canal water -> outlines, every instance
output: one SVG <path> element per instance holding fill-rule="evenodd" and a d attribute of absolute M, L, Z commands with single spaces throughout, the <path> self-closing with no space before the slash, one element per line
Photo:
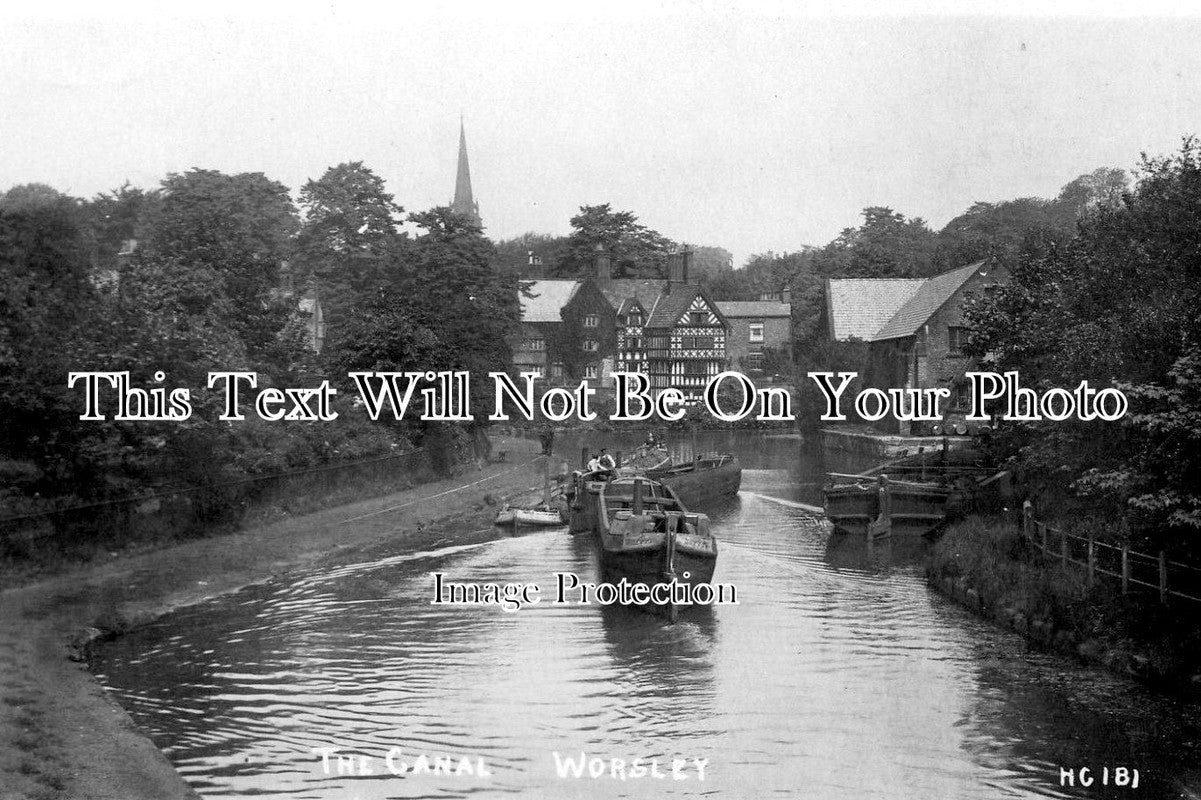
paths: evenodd
<path fill-rule="evenodd" d="M 875 550 L 835 537 L 802 506 L 819 501 L 821 455 L 797 438 L 726 434 L 701 446 L 734 450 L 745 466 L 742 493 L 709 509 L 721 547 L 715 581 L 736 585 L 740 604 L 688 611 L 676 626 L 635 610 L 551 603 L 554 573 L 568 571 L 596 581 L 594 541 L 556 529 L 469 537 L 416 552 L 404 539 L 176 613 L 104 646 L 93 664 L 101 679 L 198 792 L 211 798 L 638 797 L 820 798 L 1197 797 L 1201 787 L 1201 711 L 1115 677 L 1028 648 L 1022 639 L 972 616 L 926 589 L 914 547 Z M 458 582 L 539 583 L 547 601 L 518 610 L 431 605 L 434 570 Z M 1061 770 L 1091 769 L 1092 787 L 1062 785 Z M 1118 767 L 1140 770 L 1138 789 L 1114 787 Z M 578 441 L 559 441 L 555 450 L 578 455 Z"/>

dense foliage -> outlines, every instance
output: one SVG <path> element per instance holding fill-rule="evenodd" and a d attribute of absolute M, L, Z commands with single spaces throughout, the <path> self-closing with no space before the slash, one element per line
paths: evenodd
<path fill-rule="evenodd" d="M 1030 483 L 1058 504 L 1082 497 L 1090 510 L 1129 521 L 1135 536 L 1158 546 L 1192 547 L 1201 520 L 1201 316 L 1201 146 L 1190 138 L 1177 154 L 1164 158 L 1145 158 L 1134 189 L 1085 205 L 1074 236 L 1029 236 L 1011 265 L 1012 283 L 991 298 L 982 298 L 968 311 L 974 328 L 972 348 L 1003 369 L 1019 369 L 1024 385 L 1073 387 L 1083 379 L 1094 386 L 1118 384 L 1132 401 L 1132 411 L 1122 427 L 1086 422 L 1011 425 L 998 439 L 997 448 L 1019 466 Z"/>
<path fill-rule="evenodd" d="M 511 363 L 506 339 L 519 314 L 513 282 L 496 275 L 494 250 L 477 227 L 441 208 L 409 216 L 417 236 L 402 232 L 401 208 L 383 188 L 383 182 L 359 161 L 334 166 L 299 191 L 301 218 L 285 186 L 259 173 L 233 175 L 198 169 L 168 176 L 153 192 L 124 186 L 85 202 L 38 184 L 18 186 L 0 194 L 0 420 L 0 516 L 99 499 L 125 497 L 168 486 L 193 486 L 381 453 L 429 434 L 421 426 L 376 425 L 351 403 L 352 387 L 340 386 L 337 423 L 265 423 L 252 418 L 234 425 L 217 421 L 219 396 L 206 386 L 210 370 L 256 371 L 260 386 L 314 386 L 326 377 L 337 383 L 352 369 L 469 370 L 481 379 Z M 133 388 L 189 388 L 194 413 L 186 422 L 116 422 L 111 390 L 101 395 L 105 421 L 81 422 L 83 390 L 66 386 L 70 371 L 128 371 Z M 311 329 L 314 298 L 325 306 L 329 346 L 316 353 Z"/>

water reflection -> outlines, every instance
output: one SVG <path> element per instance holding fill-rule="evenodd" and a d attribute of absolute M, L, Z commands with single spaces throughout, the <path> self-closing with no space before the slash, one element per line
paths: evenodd
<path fill-rule="evenodd" d="M 688 610 L 677 626 L 631 609 L 551 604 L 555 571 L 571 571 L 595 581 L 597 561 L 593 539 L 545 529 L 454 540 L 415 553 L 401 541 L 173 615 L 104 648 L 95 664 L 104 679 L 198 791 L 209 797 L 269 796 L 319 798 L 492 797 L 802 796 L 842 798 L 956 798 L 1110 796 L 1058 787 L 1059 767 L 1134 765 L 1144 770 L 1138 797 L 1176 797 L 1198 788 L 1198 710 L 1028 648 L 1021 639 L 976 619 L 927 591 L 919 573 L 921 543 L 901 542 L 871 548 L 848 537 L 831 538 L 828 526 L 803 508 L 815 498 L 820 461 L 789 440 L 723 436 L 720 446 L 737 451 L 746 467 L 742 494 L 709 508 L 721 547 L 715 580 L 738 585 L 740 605 Z M 545 600 L 520 611 L 430 605 L 434 569 L 462 582 L 538 582 Z M 410 764 L 423 754 L 484 759 L 489 776 L 391 775 L 379 759 L 395 746 Z M 636 757 L 670 772 L 672 759 L 707 761 L 706 781 L 615 777 Z M 372 775 L 325 774 L 314 747 L 375 756 Z M 605 759 L 601 778 L 558 777 L 556 755 Z"/>

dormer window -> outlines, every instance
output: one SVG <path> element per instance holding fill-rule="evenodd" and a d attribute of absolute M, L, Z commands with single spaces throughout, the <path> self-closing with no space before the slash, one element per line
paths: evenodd
<path fill-rule="evenodd" d="M 642 314 L 639 312 L 632 312 L 628 314 L 627 321 L 627 325 L 637 327 L 643 324 Z"/>

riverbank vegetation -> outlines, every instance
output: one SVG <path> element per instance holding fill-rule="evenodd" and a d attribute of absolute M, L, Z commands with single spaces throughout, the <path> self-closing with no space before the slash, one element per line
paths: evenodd
<path fill-rule="evenodd" d="M 952 524 L 929 552 L 926 575 L 934 586 L 948 589 L 971 607 L 1045 646 L 1138 678 L 1193 693 L 1201 691 L 1201 635 L 1195 622 L 1196 609 L 1187 603 L 1161 604 L 1157 592 L 1144 590 L 1123 595 L 1117 582 L 1096 581 L 1090 585 L 1083 570 L 1043 558 L 1009 518 L 972 516 Z"/>
<path fill-rule="evenodd" d="M 105 502 L 176 493 L 185 499 L 197 531 L 238 516 L 242 505 L 239 487 L 249 479 L 425 449 L 434 468 L 444 472 L 487 440 L 477 431 L 439 423 L 373 423 L 350 405 L 354 386 L 341 384 L 349 370 L 464 369 L 481 378 L 510 364 L 506 335 L 517 322 L 518 304 L 511 283 L 492 270 L 493 248 L 478 226 L 441 208 L 408 215 L 383 189 L 382 181 L 359 162 L 338 165 L 304 186 L 295 205 L 287 187 L 259 173 L 229 174 L 199 169 L 168 176 L 150 192 L 126 186 L 90 199 L 73 198 L 36 183 L 0 192 L 0 432 L 0 518 L 27 516 L 78 506 L 93 507 L 91 528 L 128 524 L 129 508 L 110 515 L 99 512 Z M 337 422 L 274 423 L 217 421 L 219 393 L 206 390 L 210 370 L 252 371 L 258 375 L 258 388 L 314 386 L 327 377 L 337 385 Z M 72 371 L 128 371 L 131 387 L 190 389 L 194 412 L 187 421 L 114 422 L 114 392 L 102 388 L 101 409 L 107 420 L 82 422 L 83 390 L 67 386 Z M 80 525 L 71 535 L 87 536 L 89 525 Z"/>

